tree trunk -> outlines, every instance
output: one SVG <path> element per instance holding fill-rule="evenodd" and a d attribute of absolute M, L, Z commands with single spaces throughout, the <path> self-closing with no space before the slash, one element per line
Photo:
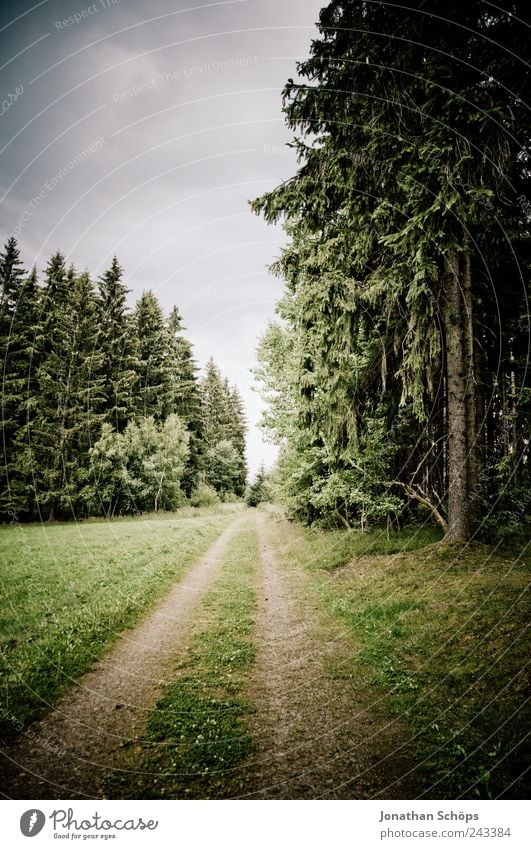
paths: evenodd
<path fill-rule="evenodd" d="M 488 419 L 485 394 L 485 388 L 487 384 L 486 369 L 485 343 L 483 333 L 476 340 L 474 352 L 474 360 L 475 380 L 476 390 L 475 394 L 476 410 L 476 429 L 478 434 L 477 457 L 478 466 L 483 476 L 487 465 L 488 447 Z"/>
<path fill-rule="evenodd" d="M 464 333 L 465 318 L 460 289 L 459 258 L 455 252 L 450 252 L 446 259 L 446 266 L 443 281 L 443 322 L 445 337 L 447 384 L 448 430 L 448 529 L 444 540 L 451 542 L 468 540 L 470 536 L 468 473 L 468 438 L 466 392 L 467 376 L 466 372 L 467 358 L 465 354 Z"/>
<path fill-rule="evenodd" d="M 516 373 L 513 366 L 514 362 L 514 357 L 511 350 L 510 357 L 511 366 L 510 377 L 510 390 L 511 420 L 511 454 L 517 456 L 517 405 Z"/>
<path fill-rule="evenodd" d="M 478 421 L 476 403 L 475 345 L 474 320 L 472 288 L 471 258 L 468 235 L 464 234 L 467 247 L 464 257 L 464 267 L 462 281 L 464 345 L 465 369 L 465 401 L 467 425 L 467 486 L 469 495 L 474 499 L 470 506 L 472 515 L 476 512 L 480 469 L 479 464 Z"/>

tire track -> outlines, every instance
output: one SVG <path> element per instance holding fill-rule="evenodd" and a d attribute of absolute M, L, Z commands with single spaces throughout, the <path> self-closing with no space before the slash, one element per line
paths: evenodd
<path fill-rule="evenodd" d="M 250 697 L 256 708 L 252 729 L 256 754 L 246 765 L 247 798 L 278 799 L 342 799 L 386 797 L 385 786 L 398 779 L 389 794 L 391 798 L 411 798 L 411 790 L 399 777 L 407 771 L 407 763 L 398 751 L 404 730 L 395 719 L 392 724 L 371 706 L 371 697 L 345 675 L 355 647 L 337 624 L 323 612 L 304 575 L 279 564 L 267 540 L 272 524 L 261 517 L 257 524 L 261 552 L 262 570 L 259 590 L 260 608 L 257 622 L 259 647 Z"/>

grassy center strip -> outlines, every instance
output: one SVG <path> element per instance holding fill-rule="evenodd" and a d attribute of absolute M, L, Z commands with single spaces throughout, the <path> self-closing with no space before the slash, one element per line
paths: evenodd
<path fill-rule="evenodd" d="M 207 550 L 235 516 L 234 511 L 198 511 L 197 516 L 175 514 L 166 516 L 78 524 L 36 525 L 0 528 L 2 607 L 0 614 L 0 736 L 7 740 L 15 738 L 27 724 L 41 716 L 84 671 L 111 646 L 125 628 L 134 626 Z"/>
<path fill-rule="evenodd" d="M 244 719 L 253 709 L 243 692 L 255 656 L 254 627 L 257 605 L 255 586 L 259 554 L 254 520 L 250 518 L 234 535 L 223 558 L 221 575 L 203 601 L 197 616 L 198 626 L 187 650 L 176 666 L 176 678 L 156 704 L 148 719 L 147 742 L 143 743 L 138 762 L 139 773 L 134 780 L 129 773 L 114 777 L 107 789 L 124 797 L 141 798 L 230 798 L 239 794 L 244 786 L 238 767 L 251 750 L 252 741 Z"/>

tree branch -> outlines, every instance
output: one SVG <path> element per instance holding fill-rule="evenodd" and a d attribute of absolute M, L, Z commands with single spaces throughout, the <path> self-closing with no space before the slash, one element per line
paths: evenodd
<path fill-rule="evenodd" d="M 447 523 L 435 504 L 426 495 L 414 488 L 412 484 L 405 484 L 401 481 L 395 480 L 392 483 L 403 488 L 408 496 L 422 504 L 428 508 L 443 531 L 446 535 L 448 528 Z"/>

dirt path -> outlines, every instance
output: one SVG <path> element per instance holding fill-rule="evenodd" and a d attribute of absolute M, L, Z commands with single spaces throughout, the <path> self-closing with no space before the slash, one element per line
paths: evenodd
<path fill-rule="evenodd" d="M 346 675 L 354 646 L 336 623 L 323 613 L 304 576 L 294 569 L 289 570 L 278 562 L 268 542 L 268 534 L 274 533 L 275 523 L 260 516 L 257 524 L 262 558 L 262 569 L 259 589 L 258 652 L 254 679 L 249 696 L 256 706 L 252 729 L 256 752 L 246 769 L 247 797 L 267 799 L 338 799 L 386 797 L 386 787 L 397 780 L 389 791 L 389 798 L 411 798 L 411 790 L 400 778 L 407 770 L 407 764 L 397 749 L 404 730 L 378 713 L 369 696 Z"/>
<path fill-rule="evenodd" d="M 6 752 L 8 767 L 3 783 L 3 792 L 10 798 L 100 798 L 102 781 L 118 768 L 134 767 L 135 747 L 127 743 L 142 736 L 147 715 L 165 684 L 172 678 L 170 660 L 184 642 L 193 622 L 193 615 L 199 601 L 214 579 L 221 556 L 230 538 L 241 522 L 240 517 L 225 530 L 204 556 L 172 590 L 163 603 L 137 627 L 123 635 L 113 649 L 95 665 L 94 669 L 80 680 L 49 715 L 26 732 L 19 743 Z"/>

